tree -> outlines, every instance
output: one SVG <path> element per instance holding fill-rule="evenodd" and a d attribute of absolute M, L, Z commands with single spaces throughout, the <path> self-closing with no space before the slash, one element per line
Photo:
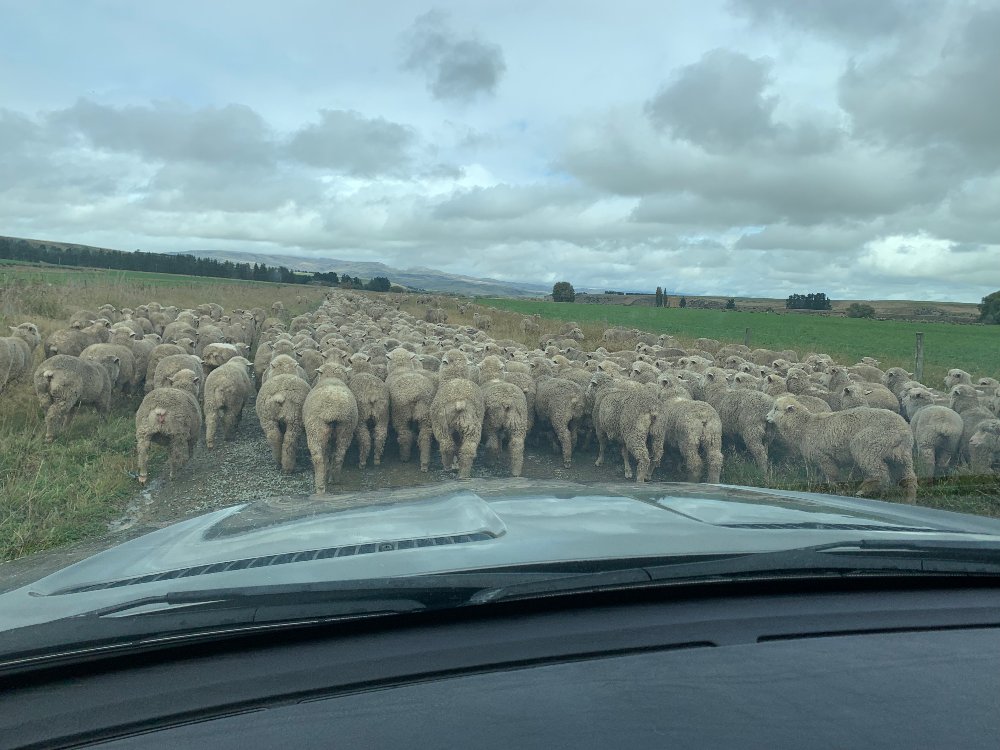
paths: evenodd
<path fill-rule="evenodd" d="M 979 305 L 980 315 L 979 322 L 991 324 L 1000 324 L 1000 289 L 984 297 Z"/>
<path fill-rule="evenodd" d="M 684 308 L 687 306 L 686 296 L 682 296 L 680 299 L 679 303 L 679 307 Z"/>
<path fill-rule="evenodd" d="M 736 303 L 735 298 L 729 298 L 725 305 L 725 309 L 732 310 L 736 310 Z"/>
<path fill-rule="evenodd" d="M 874 318 L 876 312 L 874 307 L 870 305 L 854 302 L 849 305 L 846 312 L 847 317 L 854 318 Z"/>
<path fill-rule="evenodd" d="M 367 290 L 379 292 L 385 292 L 389 291 L 391 284 L 387 277 L 374 277 L 364 286 Z"/>
<path fill-rule="evenodd" d="M 828 310 L 832 309 L 832 303 L 825 293 L 810 293 L 806 295 L 798 294 L 793 294 L 788 297 L 786 301 L 786 309 L 799 309 Z"/>
<path fill-rule="evenodd" d="M 663 292 L 662 287 L 657 286 L 655 292 L 655 307 L 659 308 L 663 306 Z"/>
<path fill-rule="evenodd" d="M 572 285 L 569 282 L 561 281 L 554 284 L 552 292 L 552 297 L 555 302 L 573 302 L 575 299 L 575 291 Z"/>

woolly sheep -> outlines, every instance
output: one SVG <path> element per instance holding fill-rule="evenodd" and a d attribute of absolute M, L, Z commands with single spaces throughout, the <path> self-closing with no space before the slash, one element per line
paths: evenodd
<path fill-rule="evenodd" d="M 372 373 L 362 372 L 354 372 L 348 377 L 347 384 L 354 395 L 358 406 L 358 421 L 355 433 L 359 452 L 359 467 L 364 468 L 371 453 L 374 466 L 380 465 L 388 433 L 390 402 L 390 395 L 388 387 L 381 379 Z"/>
<path fill-rule="evenodd" d="M 10 327 L 12 336 L 0 338 L 0 394 L 7 384 L 20 381 L 29 371 L 34 359 L 34 352 L 40 342 L 37 326 L 32 323 L 23 323 L 17 326 Z"/>
<path fill-rule="evenodd" d="M 904 413 L 909 420 L 914 439 L 918 476 L 931 478 L 946 471 L 951 463 L 957 456 L 963 432 L 963 418 L 949 407 L 934 404 L 934 397 L 929 389 L 916 388 L 908 391 L 903 400 Z"/>
<path fill-rule="evenodd" d="M 420 469 L 425 472 L 429 470 L 432 430 L 430 411 L 436 388 L 435 382 L 422 371 L 404 369 L 391 373 L 386 380 L 390 398 L 390 416 L 393 428 L 397 435 L 401 460 L 405 462 L 409 461 L 414 441 L 414 426 L 416 429 L 416 439 L 419 451 Z"/>
<path fill-rule="evenodd" d="M 262 384 L 266 383 L 270 378 L 280 374 L 288 374 L 295 375 L 303 379 L 304 381 L 309 382 L 306 372 L 291 355 L 284 354 L 279 354 L 272 358 L 261 380 Z"/>
<path fill-rule="evenodd" d="M 216 433 L 221 430 L 223 440 L 231 439 L 241 419 L 245 403 L 253 395 L 252 364 L 241 355 L 229 359 L 223 364 L 215 368 L 205 377 L 203 391 L 204 420 L 206 432 L 206 448 L 214 449 Z"/>
<path fill-rule="evenodd" d="M 595 466 L 602 466 L 607 441 L 619 442 L 624 466 L 625 479 L 632 479 L 631 456 L 636 460 L 635 478 L 638 483 L 648 481 L 651 471 L 651 458 L 648 446 L 651 437 L 656 435 L 657 421 L 660 417 L 660 405 L 655 395 L 648 390 L 633 382 L 628 386 L 611 387 L 599 402 L 595 403 L 594 425 L 599 448 Z"/>
<path fill-rule="evenodd" d="M 280 465 L 282 472 L 287 474 L 294 471 L 298 438 L 303 432 L 302 410 L 305 401 L 310 392 L 310 386 L 296 375 L 276 375 L 261 387 L 256 400 L 255 409 L 260 425 L 271 448 L 274 460 Z"/>
<path fill-rule="evenodd" d="M 169 479 L 173 480 L 178 470 L 192 457 L 201 433 L 202 415 L 196 396 L 199 386 L 201 368 L 197 372 L 185 369 L 171 375 L 167 386 L 156 388 L 145 396 L 135 415 L 139 484 L 146 484 L 148 477 L 149 452 L 152 444 L 165 444 L 169 447 L 168 470 Z"/>
<path fill-rule="evenodd" d="M 173 343 L 167 343 L 154 346 L 149 355 L 147 363 L 144 381 L 145 383 L 145 392 L 150 392 L 153 388 L 156 368 L 160 361 L 167 356 L 192 353 L 180 345 Z"/>
<path fill-rule="evenodd" d="M 983 474 L 989 473 L 1000 464 L 1000 419 L 988 419 L 979 422 L 969 441 L 970 463 L 974 471 Z"/>
<path fill-rule="evenodd" d="M 535 413 L 535 423 L 542 426 L 549 425 L 561 449 L 564 467 L 570 468 L 572 460 L 572 450 L 576 437 L 576 432 L 584 414 L 585 399 L 583 387 L 567 379 L 544 376 L 536 381 Z"/>
<path fill-rule="evenodd" d="M 457 462 L 459 478 L 469 478 L 482 433 L 485 405 L 481 388 L 469 379 L 455 378 L 441 383 L 433 400 L 430 411 L 433 434 L 439 445 L 444 470 L 451 470 Z"/>
<path fill-rule="evenodd" d="M 56 436 L 69 426 L 79 406 L 83 404 L 93 404 L 103 416 L 110 410 L 112 388 L 118 376 L 118 360 L 111 356 L 96 362 L 86 361 L 71 355 L 56 355 L 42 362 L 34 372 L 34 387 L 41 406 L 45 410 L 46 442 L 52 442 Z"/>
<path fill-rule="evenodd" d="M 981 405 L 978 392 L 970 384 L 957 384 L 951 388 L 949 395 L 951 408 L 962 416 L 963 424 L 963 429 L 960 447 L 960 456 L 968 462 L 971 458 L 969 442 L 979 423 L 995 416 L 990 410 Z"/>
<path fill-rule="evenodd" d="M 43 348 L 46 358 L 59 354 L 78 356 L 87 346 L 97 343 L 106 343 L 110 337 L 110 322 L 105 319 L 80 329 L 71 328 L 56 330 L 46 340 Z"/>
<path fill-rule="evenodd" d="M 317 373 L 317 381 L 303 403 L 302 416 L 307 441 L 313 465 L 316 495 L 325 493 L 330 476 L 339 477 L 346 454 L 358 425 L 359 416 L 358 405 L 354 395 L 342 379 L 324 374 L 328 365 L 324 365 Z"/>
<path fill-rule="evenodd" d="M 101 361 L 110 356 L 119 359 L 119 373 L 114 387 L 124 393 L 138 394 L 142 381 L 137 369 L 134 357 L 130 348 L 126 346 L 113 344 L 93 344 L 81 351 L 80 358 L 89 361 Z"/>
<path fill-rule="evenodd" d="M 194 355 L 184 354 L 172 354 L 160 359 L 156 365 L 152 382 L 153 388 L 168 387 L 168 378 L 181 370 L 186 369 L 200 373 L 202 369 L 200 358 Z M 198 397 L 202 395 L 199 390 Z"/>
<path fill-rule="evenodd" d="M 526 394 L 518 385 L 500 380 L 490 380 L 482 388 L 485 411 L 483 431 L 487 448 L 494 456 L 501 454 L 505 441 L 510 457 L 511 475 L 515 477 L 521 476 L 524 454 L 524 445 L 528 429 L 528 406 Z"/>
<path fill-rule="evenodd" d="M 773 424 L 785 442 L 795 446 L 806 461 L 819 467 L 829 484 L 835 484 L 842 469 L 858 468 L 864 478 L 857 496 L 869 496 L 883 483 L 895 480 L 903 487 L 907 503 L 915 502 L 917 483 L 913 467 L 913 436 L 907 423 L 900 415 L 884 410 L 864 407 L 822 414 L 811 413 L 789 396 L 779 396 L 766 418 L 768 423 Z"/>
<path fill-rule="evenodd" d="M 662 401 L 662 427 L 666 445 L 679 453 L 685 466 L 687 481 L 719 483 L 723 464 L 722 443 L 722 424 L 719 415 L 710 404 L 679 396 L 672 396 Z"/>
<path fill-rule="evenodd" d="M 775 399 L 762 392 L 743 389 L 729 391 L 723 394 L 714 402 L 710 402 L 717 412 L 722 425 L 724 437 L 740 442 L 751 455 L 758 469 L 765 474 L 768 470 L 768 442 L 766 417 L 773 407 Z M 785 396 L 778 398 L 789 398 Z"/>
<path fill-rule="evenodd" d="M 971 385 L 971 375 L 966 371 L 959 369 L 950 369 L 947 373 L 943 380 L 946 390 L 951 390 L 954 385 L 963 384 Z"/>

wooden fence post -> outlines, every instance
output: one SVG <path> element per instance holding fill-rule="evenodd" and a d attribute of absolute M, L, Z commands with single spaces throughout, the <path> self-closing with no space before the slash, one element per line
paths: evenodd
<path fill-rule="evenodd" d="M 915 360 L 914 380 L 922 382 L 923 377 L 924 361 L 923 332 L 916 332 Z"/>
<path fill-rule="evenodd" d="M 750 346 L 751 336 L 751 328 L 747 327 L 745 330 L 744 339 L 744 345 L 748 347 Z"/>

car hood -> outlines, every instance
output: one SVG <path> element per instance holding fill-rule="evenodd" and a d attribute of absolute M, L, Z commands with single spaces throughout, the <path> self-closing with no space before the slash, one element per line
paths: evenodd
<path fill-rule="evenodd" d="M 819 544 L 866 539 L 952 539 L 1000 541 L 1000 521 L 903 505 L 819 494 L 703 484 L 583 485 L 568 482 L 509 479 L 451 483 L 422 488 L 337 495 L 280 497 L 232 507 L 185 520 L 110 548 L 0 596 L 0 630 L 55 620 L 170 592 L 403 576 L 565 561 L 767 552 Z"/>

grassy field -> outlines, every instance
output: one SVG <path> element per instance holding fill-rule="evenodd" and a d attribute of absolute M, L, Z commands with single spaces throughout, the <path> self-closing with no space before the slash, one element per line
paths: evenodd
<path fill-rule="evenodd" d="M 825 352 L 842 362 L 853 363 L 863 356 L 876 357 L 883 368 L 898 366 L 913 371 L 916 331 L 924 332 L 924 382 L 939 386 L 947 369 L 958 367 L 977 375 L 996 377 L 1000 367 L 1000 326 L 960 325 L 941 323 L 920 323 L 827 317 L 802 313 L 784 314 L 677 308 L 628 307 L 611 305 L 586 305 L 510 299 L 488 299 L 479 301 L 484 305 L 524 315 L 537 314 L 555 321 L 577 321 L 592 330 L 618 326 L 674 335 L 685 342 L 706 336 L 724 342 L 743 343 L 746 328 L 751 328 L 751 348 L 795 349 L 801 356 L 808 352 Z"/>
<path fill-rule="evenodd" d="M 134 470 L 134 412 L 139 402 L 118 400 L 108 420 L 101 419 L 89 408 L 82 409 L 67 432 L 50 446 L 44 443 L 44 418 L 29 378 L 0 395 L 0 561 L 94 536 L 107 528 L 107 522 L 119 515 L 138 489 L 129 472 Z M 5 263 L 0 270 L 0 329 L 29 320 L 39 325 L 43 338 L 61 326 L 76 309 L 93 309 L 106 302 L 122 308 L 153 301 L 187 307 L 212 300 L 227 308 L 265 306 L 281 299 L 289 316 L 315 308 L 326 290 L 322 288 L 159 274 L 13 266 Z M 43 358 L 40 346 L 36 353 L 36 365 Z"/>

